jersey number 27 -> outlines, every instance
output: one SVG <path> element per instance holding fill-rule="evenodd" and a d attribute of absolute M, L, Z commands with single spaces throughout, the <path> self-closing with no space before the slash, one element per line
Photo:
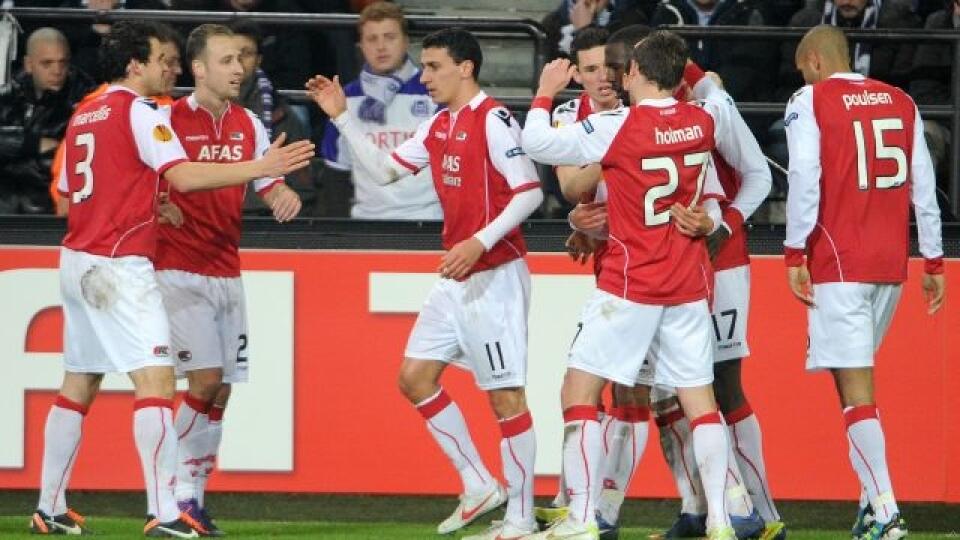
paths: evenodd
<path fill-rule="evenodd" d="M 641 169 L 645 172 L 649 172 L 662 170 L 667 173 L 668 180 L 667 184 L 650 187 L 644 198 L 644 222 L 647 227 L 659 226 L 670 221 L 669 207 L 658 212 L 655 207 L 658 200 L 670 196 L 678 190 L 680 179 L 679 170 L 673 157 L 655 157 L 641 159 Z M 696 190 L 694 197 L 688 206 L 696 205 L 701 195 L 709 162 L 709 152 L 699 152 L 683 155 L 683 166 L 688 167 L 699 166 Z"/>

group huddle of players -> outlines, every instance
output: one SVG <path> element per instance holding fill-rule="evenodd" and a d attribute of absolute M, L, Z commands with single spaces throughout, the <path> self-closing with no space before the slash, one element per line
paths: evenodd
<path fill-rule="evenodd" d="M 421 79 L 434 102 L 444 106 L 390 154 L 381 151 L 355 124 L 338 78 L 313 77 L 306 90 L 346 140 L 354 162 L 377 172 L 381 186 L 408 181 L 428 166 L 445 216 L 439 274 L 409 335 L 398 377 L 399 390 L 416 408 L 463 483 L 460 504 L 436 531 L 451 534 L 505 504 L 505 517 L 468 539 L 615 539 L 620 506 L 646 443 L 651 410 L 682 499 L 680 516 L 664 537 L 783 539 L 787 534 L 765 479 L 760 428 L 740 385 L 740 360 L 748 355 L 749 264 L 743 224 L 763 201 L 771 186 L 767 162 L 721 82 L 689 61 L 686 43 L 673 33 L 633 27 L 609 37 L 599 30 L 584 30 L 573 42 L 574 63 L 560 59 L 545 66 L 524 128 L 477 84 L 483 54 L 474 35 L 457 28 L 434 32 L 422 40 Z M 279 220 L 292 218 L 300 207 L 277 177 L 303 166 L 314 150 L 309 143 L 269 145 L 257 119 L 233 103 L 241 76 L 228 29 L 206 24 L 191 34 L 186 50 L 198 90 L 174 105 L 171 121 L 145 96 L 159 94 L 164 76 L 163 35 L 154 24 L 120 23 L 104 46 L 115 85 L 80 108 L 69 127 L 61 190 L 72 203 L 61 258 L 66 334 L 64 385 L 47 421 L 41 498 L 30 528 L 42 533 L 83 531 L 83 518 L 66 506 L 64 495 L 80 438 L 81 422 L 105 372 L 128 372 L 136 388 L 134 431 L 148 494 L 147 536 L 220 535 L 203 501 L 203 481 L 214 464 L 228 385 L 246 377 L 246 329 L 237 253 L 243 185 L 253 180 Z M 940 225 L 929 158 L 915 105 L 902 91 L 850 72 L 846 39 L 840 30 L 825 26 L 812 29 L 798 46 L 797 65 L 808 83 L 788 104 L 785 119 L 790 155 L 785 262 L 792 292 L 810 307 L 808 369 L 830 369 L 836 378 L 851 447 L 850 460 L 863 486 L 853 537 L 866 540 L 897 539 L 907 535 L 887 472 L 883 435 L 872 392 L 872 360 L 895 309 L 906 276 L 909 206 L 914 206 L 925 264 L 923 285 L 932 313 L 942 305 L 944 288 Z M 533 508 L 535 437 L 525 395 L 530 279 L 520 225 L 544 200 L 533 160 L 555 166 L 565 197 L 581 202 L 571 214 L 570 254 L 580 262 L 593 257 L 598 287 L 581 313 L 560 394 L 565 424 L 561 489 L 550 508 Z M 479 457 L 463 415 L 439 382 L 450 362 L 469 367 L 500 422 L 503 486 Z M 190 389 L 174 420 L 172 410 L 174 367 L 189 378 Z M 553 110 L 554 98 L 574 78 L 585 88 L 580 97 Z M 610 382 L 613 406 L 602 411 L 600 395 Z M 111 146 L 98 152 L 96 144 L 112 134 Z"/>

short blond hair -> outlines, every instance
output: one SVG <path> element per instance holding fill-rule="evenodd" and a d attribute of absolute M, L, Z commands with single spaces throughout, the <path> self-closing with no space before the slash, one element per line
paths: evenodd
<path fill-rule="evenodd" d="M 408 35 L 408 25 L 403 13 L 401 7 L 390 2 L 378 1 L 369 5 L 361 11 L 357 25 L 358 36 L 362 37 L 363 31 L 363 26 L 368 22 L 377 22 L 390 19 L 397 21 L 404 35 Z"/>

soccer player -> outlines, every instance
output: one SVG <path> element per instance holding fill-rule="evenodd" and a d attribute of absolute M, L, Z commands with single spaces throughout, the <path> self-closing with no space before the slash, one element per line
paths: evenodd
<path fill-rule="evenodd" d="M 157 205 L 159 177 L 163 176 L 180 191 L 240 185 L 257 178 L 275 176 L 303 167 L 314 153 L 310 143 L 274 147 L 260 160 L 231 164 L 191 163 L 166 119 L 147 96 L 161 93 L 170 68 L 159 43 L 173 32 L 160 24 L 122 21 L 114 26 L 102 46 L 103 68 L 112 84 L 103 94 L 76 111 L 67 129 L 65 157 L 59 188 L 71 201 L 67 232 L 61 252 L 60 269 L 65 324 L 64 351 L 65 372 L 59 395 L 46 421 L 40 499 L 30 527 L 39 534 L 83 533 L 84 519 L 66 507 L 65 493 L 80 442 L 83 417 L 97 394 L 104 372 L 127 372 L 135 388 L 133 431 L 144 474 L 148 511 L 144 534 L 153 537 L 196 537 L 193 520 L 178 511 L 173 491 L 177 446 L 172 416 L 174 377 L 167 320 L 152 265 L 157 239 Z"/>
<path fill-rule="evenodd" d="M 911 98 L 900 89 L 851 72 L 847 41 L 841 29 L 823 25 L 808 31 L 797 48 L 795 61 L 807 84 L 793 95 L 784 114 L 790 159 L 785 256 L 790 291 L 808 308 L 808 370 L 830 369 L 838 392 L 847 429 L 850 461 L 862 485 L 861 507 L 851 534 L 862 540 L 894 540 L 907 536 L 907 528 L 898 508 L 886 462 L 885 440 L 873 391 L 874 356 L 890 324 L 907 274 L 910 203 L 914 208 L 919 236 L 919 249 L 925 260 L 922 285 L 931 315 L 943 306 L 945 289 L 940 214 L 935 198 L 935 179 L 919 113 Z"/>
<path fill-rule="evenodd" d="M 665 352 L 656 369 L 656 383 L 677 387 L 680 401 L 694 428 L 693 440 L 708 499 L 708 537 L 714 539 L 736 538 L 724 508 L 724 487 L 727 470 L 727 437 L 712 392 L 712 342 L 707 298 L 712 279 L 705 244 L 683 225 L 672 221 L 677 208 L 697 205 L 703 197 L 712 232 L 721 224 L 720 208 L 715 199 L 722 198 L 722 189 L 710 164 L 710 154 L 714 147 L 715 122 L 707 110 L 677 101 L 672 96 L 681 82 L 689 50 L 681 37 L 656 31 L 636 46 L 622 86 L 630 93 L 631 107 L 592 115 L 574 125 L 551 129 L 547 110 L 557 92 L 567 84 L 572 73 L 566 60 L 553 61 L 545 68 L 523 132 L 523 149 L 533 158 L 547 163 L 575 165 L 600 162 L 608 192 L 609 249 L 603 258 L 597 291 L 585 307 L 571 351 L 561 396 L 566 424 L 563 457 L 570 502 L 568 518 L 529 538 L 587 540 L 598 539 L 593 483 L 598 477 L 602 442 L 596 404 L 606 379 L 632 386 L 649 350 Z"/>
<path fill-rule="evenodd" d="M 601 539 L 617 537 L 619 510 L 634 470 L 643 456 L 649 431 L 649 388 L 641 386 L 627 386 L 614 383 L 611 391 L 613 402 L 608 414 L 600 413 L 601 430 L 604 436 L 604 452 L 600 481 L 595 483 L 598 500 L 597 522 Z M 608 69 L 607 54 L 622 60 L 639 39 L 649 33 L 649 27 L 632 25 L 609 36 L 605 29 L 587 28 L 577 34 L 571 45 L 571 55 L 577 65 L 573 77 L 585 89 L 579 96 L 554 108 L 552 118 L 554 127 L 569 125 L 587 118 L 591 113 L 617 109 L 622 107 L 620 82 L 616 79 L 623 73 Z M 588 236 L 586 232 L 575 230 L 566 241 L 573 257 L 579 256 L 583 262 L 592 253 L 595 274 L 599 274 L 600 262 L 606 247 L 606 241 Z M 602 175 L 599 163 L 585 166 L 559 166 L 555 168 L 562 190 L 571 191 L 582 180 L 592 181 Z M 559 490 L 550 507 L 536 508 L 538 520 L 549 523 L 566 514 L 568 501 L 564 477 L 561 470 Z M 583 202 L 606 201 L 601 177 L 598 187 L 581 198 Z"/>
<path fill-rule="evenodd" d="M 420 80 L 421 71 L 408 56 L 407 22 L 400 7 L 394 3 L 374 2 L 362 10 L 357 25 L 360 50 L 364 59 L 364 66 L 359 78 L 345 85 L 348 114 L 352 115 L 354 123 L 385 151 L 390 152 L 415 132 L 417 127 L 436 112 L 438 107 L 432 102 Z M 374 177 L 380 171 L 367 169 L 364 164 L 353 159 L 349 146 L 332 122 L 326 126 L 321 149 L 326 165 L 334 170 L 349 172 L 354 186 L 354 201 L 350 213 L 352 218 L 367 219 L 422 220 L 441 220 L 443 216 L 437 194 L 430 181 L 430 169 L 426 168 L 417 173 L 421 181 L 407 181 L 383 185 L 383 181 Z"/>
<path fill-rule="evenodd" d="M 415 134 L 387 156 L 369 141 L 346 113 L 346 99 L 338 81 L 318 76 L 307 83 L 308 91 L 348 141 L 354 156 L 380 172 L 376 177 L 391 182 L 413 173 L 429 165 L 445 218 L 443 237 L 444 254 L 438 267 L 442 278 L 430 292 L 410 336 L 398 379 L 401 392 L 422 414 L 430 432 L 459 473 L 464 488 L 458 508 L 437 527 L 440 534 L 452 533 L 507 501 L 506 518 L 483 533 L 466 538 L 487 540 L 519 538 L 537 530 L 533 510 L 534 431 L 524 392 L 527 355 L 527 319 L 531 280 L 523 257 L 527 249 L 518 227 L 544 199 L 534 166 L 520 148 L 520 128 L 507 109 L 481 91 L 476 80 L 483 58 L 477 39 L 465 30 L 454 28 L 431 33 L 422 40 L 422 81 L 434 101 L 447 107 L 420 126 Z M 487 392 L 503 436 L 500 446 L 507 490 L 500 486 L 481 461 L 462 414 L 438 381 L 448 365 L 454 361 L 469 366 L 479 387 Z"/>
<path fill-rule="evenodd" d="M 222 434 L 222 420 L 233 383 L 247 382 L 248 374 L 248 333 L 238 251 L 245 186 L 241 185 L 214 190 L 183 193 L 171 189 L 168 201 L 180 210 L 182 226 L 161 226 L 155 263 L 157 279 L 169 317 L 172 349 L 178 375 L 187 377 L 189 388 L 175 418 L 178 441 L 176 496 L 180 509 L 201 525 L 200 534 L 216 536 L 220 531 L 205 509 L 204 494 L 207 479 L 215 463 Z M 237 97 L 243 76 L 239 45 L 232 31 L 223 25 L 203 24 L 191 31 L 186 44 L 186 54 L 197 86 L 193 94 L 179 99 L 173 106 L 171 124 L 191 161 L 227 163 L 261 158 L 271 144 L 261 121 L 250 111 L 230 101 Z M 294 217 L 302 206 L 298 195 L 283 182 L 282 176 L 255 179 L 254 187 L 280 223 Z"/>

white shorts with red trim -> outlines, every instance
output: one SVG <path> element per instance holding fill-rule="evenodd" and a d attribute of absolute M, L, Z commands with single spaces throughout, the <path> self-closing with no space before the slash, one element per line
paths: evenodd
<path fill-rule="evenodd" d="M 527 361 L 527 322 L 530 300 L 530 275 L 525 261 L 520 257 L 489 270 L 475 273 L 462 282 L 446 279 L 439 280 L 428 295 L 409 337 L 405 353 L 406 358 L 441 361 L 465 367 L 473 372 L 478 387 L 485 390 L 525 386 L 526 381 Z"/>
<path fill-rule="evenodd" d="M 168 323 L 152 262 L 145 257 L 131 256 L 112 258 L 76 251 L 63 247 L 60 256 L 60 275 L 64 320 L 64 363 L 66 371 L 77 373 L 126 373 L 150 366 L 173 366 Z"/>
<path fill-rule="evenodd" d="M 634 385 L 641 371 L 650 375 L 654 384 L 684 387 L 704 386 L 713 382 L 712 360 L 714 347 L 707 301 L 703 300 L 672 306 L 640 304 L 613 295 L 598 289 L 584 307 L 577 334 L 570 349 L 568 367 L 587 372 L 611 381 L 626 385 Z"/>
<path fill-rule="evenodd" d="M 240 277 L 214 277 L 176 270 L 162 270 L 157 272 L 157 279 L 170 321 L 171 343 L 178 377 L 183 378 L 189 371 L 217 368 L 223 369 L 223 383 L 239 383 L 248 381 L 248 332 L 244 288 Z"/>
<path fill-rule="evenodd" d="M 902 286 L 898 284 L 826 283 L 813 285 L 814 308 L 808 308 L 809 347 L 806 366 L 808 370 L 872 367 L 874 363 L 874 354 L 882 342 L 891 322 L 901 294 Z"/>
<path fill-rule="evenodd" d="M 735 359 L 745 358 L 750 354 L 747 342 L 747 330 L 750 296 L 750 269 L 749 264 L 715 272 L 714 298 L 711 313 L 716 349 L 714 360 L 717 363 Z"/>

